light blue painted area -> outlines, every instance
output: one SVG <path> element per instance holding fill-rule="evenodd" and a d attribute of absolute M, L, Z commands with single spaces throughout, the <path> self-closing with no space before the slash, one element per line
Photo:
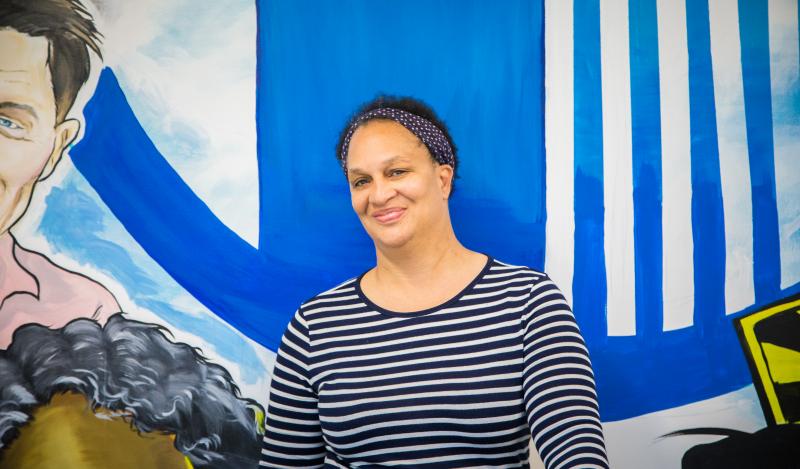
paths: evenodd
<path fill-rule="evenodd" d="M 178 57 L 201 57 L 207 52 L 218 48 L 221 41 L 225 41 L 226 37 L 220 37 L 220 31 L 238 20 L 243 11 L 250 11 L 254 9 L 251 2 L 239 0 L 205 2 L 199 3 L 195 0 L 173 0 L 168 2 L 161 2 L 159 15 L 162 19 L 163 26 L 142 49 L 142 53 L 157 60 L 162 59 L 169 60 Z"/>
<path fill-rule="evenodd" d="M 159 73 L 154 76 L 139 76 L 149 71 L 134 66 L 126 67 L 124 63 L 116 72 L 123 84 L 131 83 L 130 88 L 124 86 L 128 100 L 143 125 L 166 158 L 180 169 L 190 165 L 204 166 L 202 160 L 221 157 L 213 154 L 210 139 L 194 121 L 208 116 L 181 113 L 181 109 L 173 109 L 163 93 L 169 89 L 146 85 L 147 80 L 169 80 L 169 66 L 175 63 L 190 64 L 210 75 L 221 75 L 226 80 L 238 79 L 254 83 L 254 58 L 250 57 L 243 62 L 237 61 L 238 57 L 226 57 L 223 62 L 219 56 L 220 44 L 230 40 L 230 26 L 255 13 L 253 5 L 239 0 L 206 2 L 199 6 L 192 0 L 161 2 L 153 20 L 155 33 L 137 52 L 159 66 L 152 70 Z M 197 96 L 198 107 L 214 112 L 216 96 L 210 94 Z M 222 120 L 217 127 L 219 132 L 230 132 L 230 124 Z"/>
<path fill-rule="evenodd" d="M 157 142 L 160 149 L 175 166 L 184 166 L 192 163 L 197 164 L 208 157 L 210 144 L 208 136 L 199 131 L 184 120 L 179 118 L 167 118 L 171 113 L 168 105 L 161 96 L 141 92 L 137 93 L 129 93 L 129 100 L 132 106 L 136 111 L 142 123 L 147 126 L 149 135 Z"/>
<path fill-rule="evenodd" d="M 143 251 L 106 207 L 79 173 L 71 172 L 59 187 L 54 187 L 46 198 L 46 207 L 39 228 L 40 233 L 45 236 L 55 252 L 62 252 L 81 263 L 90 265 L 110 276 L 124 286 L 129 297 L 139 306 L 150 310 L 175 328 L 200 337 L 213 346 L 213 352 L 226 359 L 239 365 L 243 380 L 247 384 L 255 383 L 266 375 L 266 370 L 253 345 L 198 304 L 195 313 L 185 312 L 171 303 L 175 298 L 184 294 L 182 288 L 156 263 Z"/>

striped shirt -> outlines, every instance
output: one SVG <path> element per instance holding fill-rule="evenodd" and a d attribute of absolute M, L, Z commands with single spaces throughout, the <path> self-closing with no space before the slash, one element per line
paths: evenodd
<path fill-rule="evenodd" d="M 372 303 L 360 290 L 360 277 L 348 281 L 303 303 L 284 333 L 273 373 L 261 466 L 277 468 L 301 467 L 332 468 L 380 467 L 434 468 L 495 467 L 528 468 L 528 444 L 531 436 L 547 468 L 608 467 L 593 375 L 587 351 L 572 313 L 559 290 L 545 274 L 490 259 L 479 275 L 459 294 L 440 306 L 414 313 L 393 313 Z"/>

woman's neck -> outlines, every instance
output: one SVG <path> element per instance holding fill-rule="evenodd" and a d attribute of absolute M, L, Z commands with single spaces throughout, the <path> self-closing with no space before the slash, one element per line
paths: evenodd
<path fill-rule="evenodd" d="M 438 274 L 450 271 L 454 268 L 458 268 L 471 252 L 462 245 L 451 231 L 450 235 L 431 241 L 390 249 L 376 249 L 376 266 L 373 272 L 375 283 L 399 286 L 404 285 L 416 287 L 423 286 Z"/>

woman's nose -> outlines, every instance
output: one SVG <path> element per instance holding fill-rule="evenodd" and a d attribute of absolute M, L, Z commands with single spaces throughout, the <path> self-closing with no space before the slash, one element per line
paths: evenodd
<path fill-rule="evenodd" d="M 392 198 L 396 193 L 394 186 L 388 181 L 375 180 L 373 183 L 372 190 L 370 196 L 371 202 L 376 205 L 382 205 Z"/>

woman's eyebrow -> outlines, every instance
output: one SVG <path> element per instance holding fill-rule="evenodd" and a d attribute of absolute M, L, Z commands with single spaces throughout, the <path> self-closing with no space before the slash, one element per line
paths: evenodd
<path fill-rule="evenodd" d="M 409 162 L 410 160 L 404 156 L 398 155 L 389 158 L 382 162 L 380 166 L 387 167 L 399 162 Z M 367 174 L 365 171 L 357 167 L 348 167 L 348 173 L 352 173 Z"/>

